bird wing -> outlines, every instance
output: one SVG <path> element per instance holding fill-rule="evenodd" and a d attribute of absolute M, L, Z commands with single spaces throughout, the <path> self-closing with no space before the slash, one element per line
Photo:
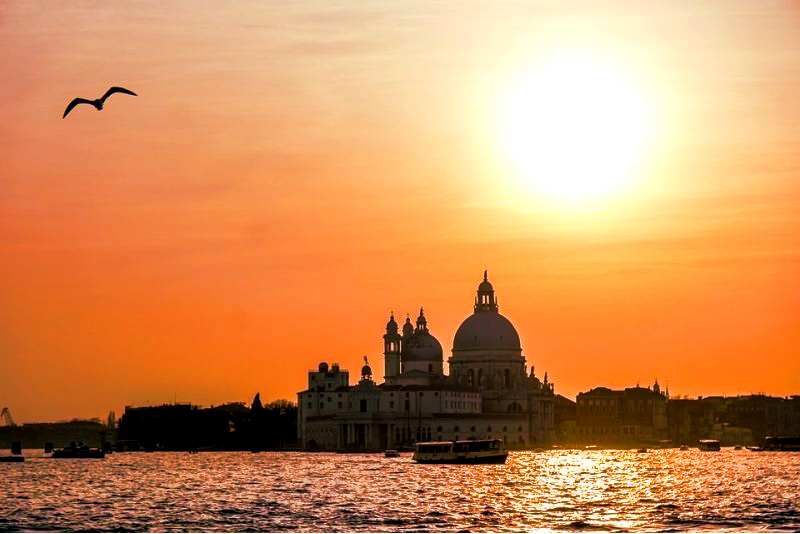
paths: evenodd
<path fill-rule="evenodd" d="M 81 98 L 74 98 L 68 105 L 62 117 L 64 119 L 72 109 L 79 104 L 92 104 L 93 106 L 93 101 Z"/>
<path fill-rule="evenodd" d="M 101 99 L 103 102 L 110 96 L 115 93 L 122 93 L 134 96 L 139 96 L 135 93 L 127 89 L 120 87 L 115 86 L 110 88 L 104 95 Z"/>

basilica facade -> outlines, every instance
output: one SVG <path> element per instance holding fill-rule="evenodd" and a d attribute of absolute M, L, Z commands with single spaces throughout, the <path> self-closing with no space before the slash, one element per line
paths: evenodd
<path fill-rule="evenodd" d="M 512 448 L 526 448 L 548 445 L 555 439 L 554 416 L 554 386 L 546 378 L 540 380 L 528 369 L 517 332 L 512 323 L 500 313 L 492 284 L 485 273 L 478 287 L 472 314 L 465 319 L 455 333 L 451 356 L 448 360 L 449 375 L 444 374 L 444 353 L 441 345 L 429 330 L 423 308 L 413 325 L 409 317 L 400 329 L 392 314 L 383 335 L 385 376 L 383 383 L 377 383 L 366 358 L 357 383 L 351 386 L 348 372 L 335 364 L 320 363 L 317 370 L 308 372 L 308 389 L 298 393 L 298 438 L 307 450 L 376 450 L 407 448 L 420 441 L 447 441 L 465 439 L 501 438 Z"/>

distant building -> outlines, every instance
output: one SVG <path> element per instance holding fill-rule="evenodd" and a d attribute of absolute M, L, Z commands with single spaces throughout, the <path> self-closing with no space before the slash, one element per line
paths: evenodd
<path fill-rule="evenodd" d="M 565 444 L 571 441 L 574 441 L 577 434 L 577 403 L 561 395 L 555 395 L 554 404 L 554 420 L 556 436 L 556 441 L 561 444 Z"/>
<path fill-rule="evenodd" d="M 408 447 L 419 441 L 499 437 L 513 447 L 528 447 L 549 444 L 555 439 L 553 385 L 545 379 L 541 381 L 527 367 L 517 332 L 511 322 L 499 313 L 493 288 L 485 272 L 484 278 L 478 287 L 473 313 L 464 320 L 454 336 L 452 355 L 448 360 L 451 375 L 444 375 L 442 346 L 429 330 L 422 308 L 414 326 L 407 317 L 401 332 L 392 314 L 387 324 L 384 339 L 384 382 L 378 384 L 373 377 L 372 369 L 365 360 L 358 384 L 350 386 L 348 371 L 324 362 L 308 374 L 308 389 L 298 393 L 298 438 L 305 448 L 313 450 L 379 449 Z"/>
<path fill-rule="evenodd" d="M 667 438 L 668 431 L 667 412 L 667 397 L 656 382 L 652 388 L 635 387 L 622 390 L 613 390 L 603 387 L 597 387 L 587 392 L 579 393 L 577 397 L 577 415 L 575 427 L 561 439 L 570 444 L 591 444 L 609 446 L 635 446 L 642 443 L 658 442 Z"/>
<path fill-rule="evenodd" d="M 740 445 L 763 444 L 767 437 L 800 437 L 800 396 L 785 398 L 758 394 L 732 397 L 715 396 L 692 399 L 670 399 L 668 403 L 669 437 L 675 442 L 692 444 L 701 439 L 718 439 L 723 446 Z"/>

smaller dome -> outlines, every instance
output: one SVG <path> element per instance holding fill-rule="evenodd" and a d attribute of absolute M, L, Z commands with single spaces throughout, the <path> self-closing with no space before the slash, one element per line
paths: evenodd
<path fill-rule="evenodd" d="M 441 362 L 443 359 L 443 351 L 440 342 L 426 330 L 424 331 L 420 330 L 409 336 L 403 343 L 402 353 L 401 357 L 403 361 L 418 361 Z"/>
<path fill-rule="evenodd" d="M 324 373 L 328 372 L 329 368 L 327 363 L 325 362 L 321 362 L 318 367 L 319 372 Z"/>
<path fill-rule="evenodd" d="M 372 374 L 372 372 L 370 366 L 367 365 L 363 366 L 361 372 L 364 377 L 373 375 Z"/>

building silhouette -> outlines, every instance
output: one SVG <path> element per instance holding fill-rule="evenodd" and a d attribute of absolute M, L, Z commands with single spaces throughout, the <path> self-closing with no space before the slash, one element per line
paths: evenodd
<path fill-rule="evenodd" d="M 429 330 L 427 318 L 422 308 L 414 324 L 407 318 L 401 330 L 392 313 L 383 336 L 385 377 L 383 383 L 377 383 L 366 357 L 357 383 L 350 386 L 349 373 L 337 364 L 320 363 L 318 369 L 308 373 L 308 389 L 298 393 L 298 438 L 303 447 L 310 450 L 376 450 L 408 447 L 419 441 L 479 438 L 501 438 L 513 447 L 523 448 L 550 444 L 555 438 L 554 415 L 554 386 L 545 379 L 541 381 L 528 369 L 517 332 L 512 323 L 500 313 L 492 284 L 486 272 L 478 287 L 472 314 L 465 319 L 455 333 L 451 356 L 448 360 L 450 375 L 444 375 L 442 346 Z"/>

